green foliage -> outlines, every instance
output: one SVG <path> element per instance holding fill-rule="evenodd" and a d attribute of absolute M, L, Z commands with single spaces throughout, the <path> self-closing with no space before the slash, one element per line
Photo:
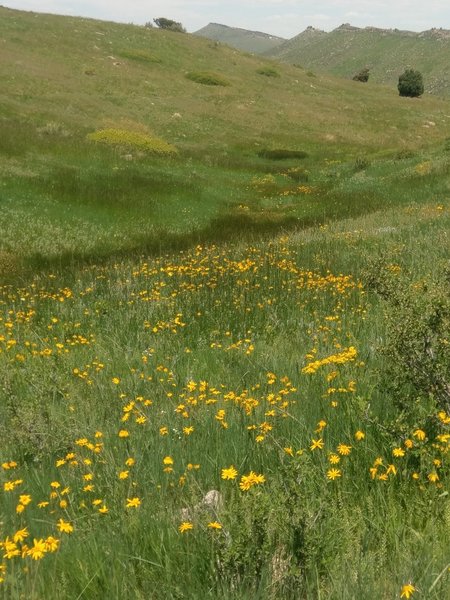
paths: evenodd
<path fill-rule="evenodd" d="M 132 150 L 136 150 L 150 154 L 154 154 L 164 156 L 172 156 L 177 154 L 177 148 L 161 139 L 148 135 L 148 134 L 135 131 L 120 129 L 115 129 L 109 128 L 96 131 L 87 135 L 87 139 L 114 147 Z"/>
<path fill-rule="evenodd" d="M 177 22 L 173 20 L 165 18 L 154 18 L 154 22 L 158 28 L 175 32 L 180 33 L 186 33 L 186 31 L 180 22 Z"/>
<path fill-rule="evenodd" d="M 418 71 L 411 69 L 407 69 L 399 76 L 398 87 L 399 95 L 405 97 L 417 97 L 421 96 L 424 92 L 424 86 L 422 74 Z"/>
<path fill-rule="evenodd" d="M 296 182 L 302 182 L 306 183 L 309 179 L 309 173 L 306 169 L 299 167 L 292 167 L 287 169 L 282 173 L 291 179 Z"/>
<path fill-rule="evenodd" d="M 258 156 L 262 158 L 266 158 L 272 160 L 298 159 L 303 159 L 308 157 L 308 153 L 304 151 L 285 149 L 280 148 L 278 149 L 264 149 L 258 152 Z"/>
<path fill-rule="evenodd" d="M 261 75 L 267 76 L 268 77 L 272 77 L 276 78 L 280 77 L 280 75 L 278 71 L 272 67 L 268 66 L 263 66 L 265 67 L 258 68 L 256 72 Z"/>
<path fill-rule="evenodd" d="M 366 67 L 353 76 L 353 80 L 356 81 L 362 82 L 366 82 L 369 80 L 370 70 L 370 69 Z"/>
<path fill-rule="evenodd" d="M 364 170 L 370 166 L 370 160 L 365 156 L 358 156 L 355 161 L 354 166 L 354 170 L 356 171 L 360 171 Z"/>
<path fill-rule="evenodd" d="M 126 50 L 122 50 L 117 53 L 120 56 L 127 59 L 147 63 L 162 63 L 161 58 L 145 50 L 139 49 L 128 49 Z"/>
<path fill-rule="evenodd" d="M 396 153 L 395 158 L 397 160 L 407 160 L 414 157 L 414 151 L 411 151 L 413 150 L 407 148 L 403 148 Z"/>
<path fill-rule="evenodd" d="M 368 285 L 380 295 L 386 303 L 385 315 L 387 327 L 387 337 L 384 347 L 384 352 L 387 357 L 388 377 L 395 389 L 398 403 L 401 409 L 407 412 L 410 418 L 415 413 L 412 409 L 417 398 L 423 398 L 422 409 L 430 398 L 439 409 L 450 413 L 450 271 L 442 272 L 435 281 L 411 280 L 402 273 L 400 267 L 384 264 L 381 260 L 373 265 L 367 278 Z M 412 393 L 404 393 L 409 389 Z"/>
<path fill-rule="evenodd" d="M 221 86 L 225 87 L 230 85 L 230 82 L 222 76 L 216 73 L 212 72 L 189 72 L 186 74 L 186 78 L 197 83 L 205 85 L 214 86 Z"/>

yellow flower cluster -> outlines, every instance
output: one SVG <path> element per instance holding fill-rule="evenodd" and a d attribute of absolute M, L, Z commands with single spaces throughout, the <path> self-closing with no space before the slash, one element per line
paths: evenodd
<path fill-rule="evenodd" d="M 172 145 L 159 138 L 143 133 L 129 130 L 109 128 L 110 129 L 101 129 L 87 135 L 89 140 L 113 146 L 131 150 L 135 150 L 152 154 L 169 156 L 177 154 L 177 149 Z"/>

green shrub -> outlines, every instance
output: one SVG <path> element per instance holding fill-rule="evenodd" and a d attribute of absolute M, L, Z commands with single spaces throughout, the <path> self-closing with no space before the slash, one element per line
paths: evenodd
<path fill-rule="evenodd" d="M 220 75 L 216 73 L 212 72 L 190 72 L 186 74 L 186 78 L 197 83 L 205 85 L 216 86 L 229 86 L 230 84 L 227 80 Z"/>
<path fill-rule="evenodd" d="M 273 68 L 269 66 L 259 68 L 256 72 L 261 75 L 263 75 L 268 77 L 272 77 L 276 78 L 280 77 L 280 74 Z"/>
<path fill-rule="evenodd" d="M 132 60 L 149 63 L 161 63 L 161 59 L 153 54 L 144 50 L 137 49 L 135 50 L 127 50 L 119 51 L 118 55 L 126 59 Z"/>
<path fill-rule="evenodd" d="M 356 158 L 354 165 L 354 170 L 356 171 L 360 171 L 364 170 L 370 166 L 370 162 L 368 158 L 364 156 L 360 156 Z"/>
<path fill-rule="evenodd" d="M 285 175 L 291 179 L 296 182 L 308 182 L 309 178 L 309 173 L 306 169 L 299 167 L 294 167 L 286 170 L 281 173 Z"/>
<path fill-rule="evenodd" d="M 308 155 L 306 152 L 302 151 L 283 149 L 276 149 L 268 150 L 270 149 L 265 149 L 258 152 L 258 156 L 262 158 L 267 158 L 272 160 L 297 159 L 305 159 Z"/>
<path fill-rule="evenodd" d="M 165 18 L 155 18 L 154 21 L 158 28 L 167 30 L 179 33 L 186 33 L 186 31 L 180 22 L 177 22 L 173 20 Z"/>
<path fill-rule="evenodd" d="M 405 160 L 414 157 L 414 153 L 411 149 L 403 148 L 405 149 L 400 150 L 396 153 L 395 158 L 397 160 Z"/>
<path fill-rule="evenodd" d="M 353 76 L 353 80 L 356 81 L 363 82 L 367 82 L 369 79 L 370 69 L 366 67 Z"/>
<path fill-rule="evenodd" d="M 89 140 L 106 144 L 110 146 L 133 150 L 138 150 L 147 153 L 158 155 L 175 155 L 178 151 L 174 146 L 161 139 L 151 136 L 147 134 L 129 130 L 109 128 L 96 131 L 87 135 Z"/>
<path fill-rule="evenodd" d="M 422 74 L 418 71 L 411 69 L 406 69 L 403 74 L 400 75 L 398 83 L 398 89 L 400 96 L 407 97 L 417 97 L 421 96 L 424 92 L 424 86 Z"/>
<path fill-rule="evenodd" d="M 9 252 L 5 250 L 0 250 L 0 277 L 2 279 L 14 274 L 18 269 L 18 261 L 16 256 Z"/>
<path fill-rule="evenodd" d="M 387 327 L 387 337 L 382 351 L 387 358 L 388 371 L 386 378 L 392 388 L 399 408 L 413 417 L 413 404 L 415 400 L 419 401 L 417 409 L 431 400 L 440 410 L 450 413 L 450 354 L 449 350 L 450 330 L 450 270 L 443 272 L 433 281 L 411 281 L 410 277 L 403 274 L 400 268 L 393 265 L 385 265 L 381 260 L 372 265 L 366 279 L 367 287 L 376 291 L 385 302 L 385 316 Z"/>

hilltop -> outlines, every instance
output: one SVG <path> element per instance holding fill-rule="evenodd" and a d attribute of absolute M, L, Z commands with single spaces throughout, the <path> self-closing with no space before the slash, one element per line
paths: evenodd
<path fill-rule="evenodd" d="M 346 23 L 328 33 L 310 27 L 295 37 L 264 54 L 285 62 L 300 64 L 306 68 L 350 78 L 363 67 L 370 67 L 372 81 L 387 84 L 396 84 L 400 73 L 406 68 L 414 68 L 422 72 L 425 78 L 426 92 L 443 96 L 450 96 L 450 71 L 448 58 L 450 54 L 450 31 L 436 28 L 421 32 L 404 31 L 396 29 L 383 29 L 372 27 L 359 28 Z"/>
<path fill-rule="evenodd" d="M 244 51 L 259 54 L 270 51 L 282 44 L 287 39 L 257 31 L 253 31 L 235 27 L 230 27 L 225 25 L 214 23 L 209 23 L 208 25 L 195 32 L 194 35 L 208 38 L 228 45 Z"/>

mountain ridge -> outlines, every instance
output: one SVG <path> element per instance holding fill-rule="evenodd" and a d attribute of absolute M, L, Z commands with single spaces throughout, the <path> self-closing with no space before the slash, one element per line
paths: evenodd
<path fill-rule="evenodd" d="M 208 25 L 194 32 L 193 35 L 210 39 L 216 42 L 224 43 L 240 50 L 260 54 L 268 51 L 287 41 L 285 38 L 259 31 L 248 30 L 243 28 L 229 26 L 217 23 L 209 23 Z"/>
<path fill-rule="evenodd" d="M 450 30 L 442 28 L 433 28 L 419 32 L 395 29 L 384 29 L 373 27 L 360 28 L 345 23 L 329 32 L 319 30 L 309 27 L 293 38 L 271 50 L 263 55 L 284 62 L 299 65 L 309 70 L 331 73 L 344 78 L 351 78 L 363 67 L 370 68 L 372 82 L 392 85 L 397 83 L 399 75 L 407 68 L 413 68 L 422 72 L 425 80 L 425 92 L 443 96 L 450 96 L 450 66 L 447 58 L 450 54 Z"/>

